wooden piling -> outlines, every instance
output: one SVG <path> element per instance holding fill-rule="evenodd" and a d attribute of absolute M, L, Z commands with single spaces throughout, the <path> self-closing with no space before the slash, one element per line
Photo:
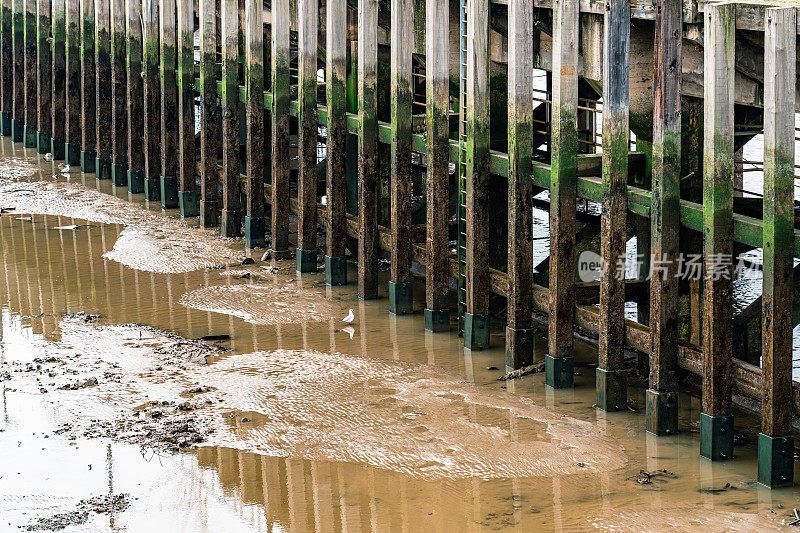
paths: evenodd
<path fill-rule="evenodd" d="M 112 128 L 110 133 L 111 139 L 111 174 L 113 185 L 117 187 L 127 186 L 127 136 L 128 132 L 127 121 L 127 103 L 126 34 L 126 24 L 125 0 L 111 0 L 110 26 L 111 38 L 111 83 L 112 87 L 111 102 L 112 117 L 111 122 Z"/>
<path fill-rule="evenodd" d="M 217 82 L 219 69 L 217 65 L 217 11 L 218 0 L 212 0 L 205 2 L 199 2 L 200 42 L 200 141 L 201 186 L 200 195 L 200 223 L 202 227 L 216 227 L 219 223 L 219 171 L 217 167 L 218 127 L 219 110 L 217 99 Z"/>
<path fill-rule="evenodd" d="M 467 32 L 468 36 L 467 55 L 466 126 L 467 130 L 466 163 L 467 192 L 466 197 L 466 310 L 464 316 L 464 346 L 469 349 L 480 350 L 488 347 L 490 336 L 489 296 L 488 213 L 489 187 L 491 176 L 489 168 L 490 131 L 489 58 L 489 0 L 468 0 L 467 15 Z"/>
<path fill-rule="evenodd" d="M 54 160 L 64 159 L 65 136 L 66 92 L 66 52 L 65 48 L 66 28 L 66 7 L 65 0 L 53 0 L 52 7 L 52 73 L 51 77 L 52 107 L 51 123 L 52 127 L 51 136 L 51 154 Z"/>
<path fill-rule="evenodd" d="M 449 110 L 449 25 L 441 23 L 449 18 L 449 0 L 426 0 L 425 42 L 426 52 L 425 74 L 426 78 L 427 167 L 426 182 L 426 281 L 425 328 L 432 332 L 448 331 L 450 326 L 448 299 L 449 293 Z"/>
<path fill-rule="evenodd" d="M 733 196 L 734 70 L 735 4 L 710 4 L 705 7 L 704 42 L 705 85 L 704 94 L 704 144 L 703 183 L 704 246 L 703 343 L 703 381 L 701 424 L 701 455 L 712 460 L 732 459 L 733 437 L 733 417 L 731 413 L 732 317 L 732 261 L 733 245 L 732 218 Z"/>
<path fill-rule="evenodd" d="M 66 161 L 69 165 L 80 166 L 80 152 L 82 144 L 81 125 L 81 72 L 80 49 L 80 20 L 81 16 L 79 0 L 66 0 L 66 90 L 65 103 L 66 107 L 65 128 L 65 145 L 64 152 Z"/>
<path fill-rule="evenodd" d="M 126 29 L 127 39 L 127 53 L 126 57 L 127 79 L 127 123 L 128 127 L 127 164 L 127 185 L 129 194 L 139 194 L 144 192 L 144 116 L 142 112 L 144 105 L 143 93 L 142 52 L 142 7 L 141 0 L 128 0 L 126 5 L 127 23 Z"/>
<path fill-rule="evenodd" d="M 37 72 L 37 13 L 36 0 L 25 0 L 24 39 L 24 69 L 25 73 L 24 94 L 25 101 L 24 118 L 25 123 L 23 144 L 27 148 L 36 148 L 37 134 Z"/>
<path fill-rule="evenodd" d="M 792 410 L 792 357 L 793 349 L 792 328 L 793 281 L 795 118 L 791 110 L 795 108 L 796 40 L 797 17 L 795 7 L 787 8 L 768 8 L 765 15 L 764 118 L 763 283 L 762 355 L 763 387 L 761 431 L 758 437 L 758 482 L 771 487 L 789 486 L 793 484 L 794 464 L 794 438 L 790 435 Z"/>
<path fill-rule="evenodd" d="M 598 367 L 596 371 L 597 406 L 606 411 L 628 410 L 624 364 L 625 318 L 625 261 L 627 234 L 627 199 L 629 132 L 629 90 L 630 4 L 629 0 L 606 0 L 604 16 L 603 57 L 603 137 L 601 240 L 601 255 L 606 270 L 601 279 L 599 303 L 600 309 Z"/>
<path fill-rule="evenodd" d="M 317 54 L 318 2 L 314 0 L 298 0 L 298 154 L 299 164 L 298 187 L 298 228 L 297 235 L 296 268 L 297 272 L 312 272 L 316 270 L 317 262 L 316 213 L 317 197 L 316 193 L 317 181 L 317 143 L 318 131 L 317 108 Z"/>
<path fill-rule="evenodd" d="M 194 0 L 178 0 L 177 10 L 178 18 L 178 117 L 178 151 L 179 168 L 178 201 L 181 217 L 193 217 L 198 215 L 198 199 L 195 181 L 196 169 L 195 144 L 194 89 Z"/>
<path fill-rule="evenodd" d="M 533 33 L 533 0 L 511 0 L 509 5 L 508 58 L 508 149 L 509 167 L 508 190 L 508 267 L 509 291 L 507 299 L 506 370 L 518 369 L 533 363 L 533 331 L 531 327 L 533 270 L 532 257 L 532 192 L 531 183 L 533 143 Z"/>
<path fill-rule="evenodd" d="M 95 0 L 95 98 L 95 114 L 96 118 L 94 123 L 96 144 L 95 170 L 97 179 L 111 179 L 112 175 L 111 159 L 112 153 L 112 141 L 111 137 L 114 130 L 108 127 L 112 124 L 112 106 L 113 90 L 111 68 L 111 35 L 110 2 L 101 0 Z"/>
<path fill-rule="evenodd" d="M 273 104 L 271 113 L 272 151 L 271 245 L 273 254 L 277 256 L 285 256 L 288 251 L 289 212 L 290 140 L 289 118 L 290 80 L 289 68 L 290 62 L 290 0 L 273 0 L 272 6 L 271 43 L 271 59 Z"/>
<path fill-rule="evenodd" d="M 263 9 L 262 0 L 247 0 L 245 17 L 246 33 L 246 64 L 245 81 L 247 89 L 246 116 L 247 135 L 246 140 L 247 167 L 245 233 L 245 243 L 248 248 L 265 248 L 266 221 L 265 216 L 264 173 L 265 152 L 264 143 L 264 49 L 263 42 L 264 38 Z M 316 46 L 314 52 L 314 61 L 316 61 Z"/>
<path fill-rule="evenodd" d="M 241 233 L 241 211 L 239 187 L 239 126 L 238 103 L 238 61 L 239 57 L 238 44 L 238 5 L 236 0 L 221 0 L 222 75 L 222 127 L 223 161 L 222 181 L 223 187 L 223 206 L 221 214 L 221 234 L 227 237 L 238 237 Z M 286 163 L 288 168 L 288 157 Z"/>
<path fill-rule="evenodd" d="M 326 176 L 327 214 L 325 270 L 326 284 L 333 286 L 347 284 L 347 264 L 345 255 L 346 237 L 346 148 L 348 131 L 346 117 L 347 39 L 347 11 L 346 0 L 328 0 L 326 12 L 326 99 L 328 115 L 327 120 L 327 168 Z"/>
<path fill-rule="evenodd" d="M 95 14 L 95 0 L 81 0 L 81 95 L 82 99 L 81 110 L 81 119 L 82 141 L 80 156 L 80 162 L 81 170 L 86 173 L 95 172 L 96 168 L 97 147 L 96 102 L 96 72 L 95 61 L 96 57 L 95 42 L 96 37 Z"/>
<path fill-rule="evenodd" d="M 14 65 L 13 72 L 13 93 L 12 138 L 14 142 L 23 142 L 24 138 L 25 88 L 24 55 L 24 13 L 25 5 L 24 0 L 13 0 L 12 30 L 13 34 L 12 41 L 13 39 L 12 48 Z"/>
<path fill-rule="evenodd" d="M 377 216 L 378 206 L 377 117 L 377 56 L 378 0 L 358 0 L 358 70 L 357 74 L 358 92 L 358 115 L 359 119 L 358 142 L 358 218 L 359 222 L 358 241 L 358 273 L 359 297 L 364 300 L 377 298 L 378 288 L 378 247 Z"/>
<path fill-rule="evenodd" d="M 52 103 L 52 84 L 51 77 L 52 73 L 50 35 L 52 25 L 51 18 L 52 4 L 51 0 L 37 0 L 37 7 L 37 125 L 37 153 L 42 154 L 48 153 L 51 148 L 50 134 L 52 127 L 52 113 L 51 109 Z"/>
<path fill-rule="evenodd" d="M 391 153 L 390 157 L 391 175 L 390 189 L 392 250 L 389 289 L 389 311 L 397 315 L 411 314 L 413 310 L 413 285 L 410 272 L 412 239 L 411 220 L 412 179 L 411 174 L 412 80 L 412 51 L 414 43 L 414 0 L 391 0 L 391 41 L 390 45 L 391 81 Z"/>
<path fill-rule="evenodd" d="M 550 234 L 549 291 L 548 354 L 546 358 L 546 384 L 555 388 L 571 387 L 573 383 L 573 333 L 575 298 L 575 211 L 577 160 L 577 128 L 579 5 L 578 0 L 561 0 L 554 5 L 553 18 L 552 116 L 551 127 Z"/>
<path fill-rule="evenodd" d="M 651 214 L 651 255 L 658 263 L 658 269 L 653 269 L 650 284 L 650 337 L 651 341 L 649 386 L 646 403 L 646 430 L 659 436 L 678 432 L 677 360 L 678 356 L 677 331 L 678 305 L 678 270 L 679 248 L 681 156 L 681 107 L 683 15 L 681 0 L 660 0 L 656 11 L 655 62 L 655 100 L 654 109 L 652 199 Z"/>
<path fill-rule="evenodd" d="M 144 147 L 144 161 L 145 165 L 144 180 L 144 193 L 147 201 L 160 201 L 160 187 L 159 178 L 161 171 L 160 148 L 160 95 L 159 64 L 158 5 L 157 0 L 142 0 L 143 55 Z"/>
<path fill-rule="evenodd" d="M 180 165 L 178 161 L 178 92 L 176 70 L 176 45 L 177 41 L 176 22 L 176 0 L 160 0 L 159 19 L 159 35 L 160 57 L 159 67 L 161 108 L 161 162 L 160 189 L 161 205 L 165 208 L 178 208 L 178 175 Z"/>
<path fill-rule="evenodd" d="M 12 29 L 12 0 L 1 0 L 0 5 L 0 124 L 0 134 L 7 136 L 11 135 L 11 120 L 13 105 L 13 52 Z"/>

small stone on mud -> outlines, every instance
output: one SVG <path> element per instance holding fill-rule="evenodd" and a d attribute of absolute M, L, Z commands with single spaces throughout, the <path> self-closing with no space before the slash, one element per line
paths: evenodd
<path fill-rule="evenodd" d="M 241 264 L 244 265 L 254 264 L 255 262 L 252 258 L 248 257 L 243 259 Z"/>
<path fill-rule="evenodd" d="M 250 421 L 247 417 L 243 417 L 241 420 L 242 423 L 246 423 Z"/>

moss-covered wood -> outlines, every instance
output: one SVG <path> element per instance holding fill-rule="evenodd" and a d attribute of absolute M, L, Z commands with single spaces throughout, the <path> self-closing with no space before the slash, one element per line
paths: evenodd
<path fill-rule="evenodd" d="M 25 115 L 25 103 L 24 36 L 25 5 L 24 0 L 13 0 L 12 30 L 13 34 L 13 48 L 12 46 L 14 64 L 13 73 L 13 101 L 14 139 L 15 142 L 22 142 L 22 128 L 24 124 Z"/>
<path fill-rule="evenodd" d="M 80 123 L 81 117 L 81 72 L 80 49 L 80 20 L 81 16 L 79 0 L 67 0 L 66 5 L 66 103 L 65 146 L 67 146 L 65 156 L 69 164 L 79 164 L 80 148 L 82 144 L 81 127 Z"/>
<path fill-rule="evenodd" d="M 95 17 L 95 0 L 81 0 L 81 86 L 82 96 L 81 115 L 82 143 L 81 147 L 82 155 L 83 171 L 90 171 L 94 169 L 97 141 L 96 86 L 97 80 L 95 62 L 96 58 L 95 43 L 96 36 Z"/>
<path fill-rule="evenodd" d="M 217 164 L 219 106 L 217 96 L 217 83 L 219 72 L 216 54 L 217 48 L 217 7 L 218 1 L 199 2 L 200 40 L 200 84 L 199 88 L 200 98 L 200 165 L 201 179 L 200 202 L 200 222 L 203 227 L 216 227 L 219 223 L 219 172 Z"/>
<path fill-rule="evenodd" d="M 221 0 L 222 77 L 221 93 L 222 109 L 222 131 L 223 169 L 222 174 L 223 198 L 221 230 L 224 236 L 231 237 L 240 236 L 242 219 L 239 184 L 240 165 L 239 160 L 239 85 L 238 81 L 239 41 L 239 16 L 237 0 Z"/>
<path fill-rule="evenodd" d="M 36 147 L 37 105 L 37 91 L 38 87 L 37 80 L 38 69 L 37 62 L 37 15 L 36 0 L 25 0 L 24 41 L 25 105 L 24 117 L 25 123 L 25 147 Z"/>
<path fill-rule="evenodd" d="M 51 0 L 37 0 L 37 107 L 37 130 L 41 139 L 49 139 L 52 125 L 52 115 L 51 108 L 52 102 L 51 77 L 52 73 L 50 40 L 51 22 Z M 47 146 L 46 152 L 50 151 L 51 147 Z"/>
<path fill-rule="evenodd" d="M 139 193 L 143 191 L 144 153 L 144 116 L 142 112 L 144 104 L 143 91 L 142 60 L 143 49 L 141 20 L 142 16 L 141 1 L 133 0 L 127 3 L 126 11 L 127 17 L 127 25 L 126 29 L 127 41 L 126 69 L 127 73 L 127 94 L 128 144 L 127 148 L 129 180 L 129 193 Z"/>
<path fill-rule="evenodd" d="M 196 168 L 194 94 L 194 2 L 190 0 L 178 0 L 177 60 L 178 64 L 178 103 L 179 189 L 183 197 L 185 205 L 182 209 L 183 216 L 196 216 L 196 189 L 195 180 Z"/>
<path fill-rule="evenodd" d="M 111 178 L 105 173 L 110 170 L 108 163 L 112 155 L 112 131 L 110 127 L 112 123 L 112 100 L 113 96 L 111 66 L 111 25 L 110 2 L 95 0 L 95 62 L 96 76 L 95 80 L 96 110 L 95 132 L 96 144 L 96 156 L 100 163 L 100 168 L 95 169 L 99 178 Z"/>
<path fill-rule="evenodd" d="M 161 109 L 161 177 L 162 181 L 161 194 L 161 202 L 164 207 L 178 207 L 177 188 L 177 182 L 180 164 L 178 155 L 178 94 L 176 60 L 177 31 L 176 24 L 176 0 L 160 0 L 159 21 L 159 41 L 160 59 L 159 66 Z"/>
<path fill-rule="evenodd" d="M 272 250 L 281 255 L 288 250 L 289 200 L 290 131 L 289 126 L 290 76 L 289 70 L 290 60 L 290 0 L 273 0 L 272 8 L 271 45 L 271 85 L 273 99 L 271 113 L 271 128 L 272 134 L 271 159 L 272 169 L 271 228 Z"/>
<path fill-rule="evenodd" d="M 51 78 L 52 104 L 52 128 L 51 132 L 53 152 L 53 157 L 63 156 L 63 148 L 65 137 L 66 58 L 65 51 L 65 11 L 66 7 L 65 0 L 53 0 L 52 7 L 52 74 Z M 57 152 L 57 147 L 61 147 L 62 152 Z"/>
<path fill-rule="evenodd" d="M 12 24 L 12 4 L 13 0 L 3 0 L 0 3 L 0 109 L 3 114 L 2 135 L 10 135 L 10 126 L 9 122 L 13 105 L 13 57 Z"/>
<path fill-rule="evenodd" d="M 298 269 L 312 268 L 316 269 L 315 259 L 316 249 L 317 161 L 318 122 L 317 117 L 317 42 L 319 10 L 317 0 L 298 0 L 298 154 L 299 164 L 298 187 L 298 231 L 297 242 L 298 254 L 302 254 L 309 259 L 304 262 L 298 261 Z"/>
<path fill-rule="evenodd" d="M 143 110 L 145 177 L 145 192 L 148 200 L 157 200 L 161 197 L 157 184 L 161 171 L 160 148 L 160 96 L 159 63 L 158 7 L 157 0 L 143 0 L 142 14 L 143 42 Z"/>
<path fill-rule="evenodd" d="M 125 31 L 126 27 L 125 0 L 110 0 L 111 6 L 110 18 L 111 40 L 111 56 L 112 110 L 111 157 L 113 168 L 114 184 L 119 186 L 127 183 L 127 161 L 128 157 L 127 142 L 128 129 L 127 122 L 127 75 L 126 60 L 127 48 Z"/>
<path fill-rule="evenodd" d="M 262 18 L 262 0 L 248 0 L 246 4 L 245 23 L 246 28 L 245 41 L 246 45 L 245 56 L 246 63 L 245 78 L 248 98 L 245 104 L 246 110 L 246 146 L 247 164 L 245 237 L 247 247 L 265 247 L 265 226 L 264 165 L 265 161 L 264 130 L 264 102 L 261 96 L 264 90 L 264 28 Z"/>

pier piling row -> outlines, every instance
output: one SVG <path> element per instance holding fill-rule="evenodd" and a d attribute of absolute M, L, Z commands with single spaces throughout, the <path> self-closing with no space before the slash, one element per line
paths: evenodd
<path fill-rule="evenodd" d="M 797 16 L 795 7 L 673 0 L 636 5 L 624 0 L 329 0 L 324 4 L 309 0 L 0 0 L 0 134 L 129 191 L 232 237 L 243 237 L 247 248 L 269 248 L 273 258 L 286 258 L 293 248 L 299 274 L 323 270 L 330 287 L 356 282 L 362 300 L 388 294 L 388 312 L 403 316 L 422 310 L 427 331 L 461 333 L 466 350 L 483 350 L 504 340 L 507 370 L 532 366 L 536 329 L 546 333 L 545 384 L 555 389 L 574 387 L 575 333 L 598 342 L 595 380 L 599 410 L 626 411 L 630 354 L 641 353 L 648 373 L 645 422 L 648 432 L 664 436 L 678 432 L 679 385 L 701 389 L 700 454 L 711 460 L 732 460 L 735 407 L 761 412 L 757 480 L 770 488 L 793 484 L 794 416 L 800 407 L 800 384 L 792 379 L 792 329 L 800 320 L 793 278 L 800 242 L 794 194 L 797 93 Z M 742 278 L 742 257 L 761 254 L 759 298 L 734 310 L 734 281 Z M 743 146 L 763 138 L 763 161 L 745 160 Z M 763 191 L 746 190 L 750 172 L 763 179 Z M 535 262 L 534 245 L 548 240 L 549 255 Z M 548 225 L 547 238 L 537 237 L 535 214 Z M 633 241 L 644 264 L 629 269 Z M 381 287 L 382 260 L 389 260 L 388 287 Z M 587 253 L 600 267 L 587 280 Z M 694 256 L 696 278 L 687 278 L 688 256 Z M 348 279 L 348 257 L 355 262 L 356 280 Z M 636 320 L 629 317 L 627 303 L 636 303 Z"/>

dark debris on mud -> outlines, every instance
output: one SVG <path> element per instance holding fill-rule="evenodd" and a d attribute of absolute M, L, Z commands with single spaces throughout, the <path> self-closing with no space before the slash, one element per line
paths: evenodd
<path fill-rule="evenodd" d="M 100 495 L 80 501 L 72 511 L 54 514 L 47 517 L 42 517 L 25 526 L 19 526 L 23 531 L 59 531 L 71 526 L 79 526 L 87 523 L 93 515 L 123 512 L 130 506 L 130 498 L 128 494 L 122 494 Z"/>

